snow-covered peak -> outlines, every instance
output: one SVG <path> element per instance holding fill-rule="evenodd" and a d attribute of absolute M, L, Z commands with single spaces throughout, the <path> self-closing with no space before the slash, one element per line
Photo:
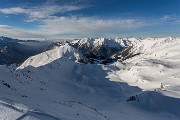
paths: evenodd
<path fill-rule="evenodd" d="M 94 44 L 100 46 L 105 46 L 110 47 L 113 48 L 111 47 L 116 48 L 120 48 L 121 46 L 115 39 L 101 38 L 97 39 L 96 38 Z"/>
<path fill-rule="evenodd" d="M 95 42 L 96 43 L 98 43 L 100 45 L 105 45 L 105 46 L 117 48 L 129 46 L 131 44 L 130 41 L 126 40 L 122 38 L 98 38 L 100 39 L 96 39 Z"/>
<path fill-rule="evenodd" d="M 72 43 L 74 44 L 78 43 L 79 44 L 83 44 L 88 43 L 90 43 L 88 42 L 93 43 L 94 39 L 92 38 L 83 38 L 81 39 L 73 40 Z"/>
<path fill-rule="evenodd" d="M 19 68 L 23 68 L 29 66 L 29 65 L 35 67 L 37 67 L 45 65 L 59 59 L 69 60 L 72 61 L 76 61 L 83 57 L 82 56 L 78 51 L 67 43 L 61 46 L 58 46 L 51 50 L 46 51 L 42 53 L 31 57 L 26 60 Z"/>
<path fill-rule="evenodd" d="M 109 58 L 116 53 L 121 52 L 123 49 L 128 47 L 132 45 L 131 44 L 129 40 L 127 40 L 120 38 L 104 38 L 102 37 L 100 38 L 95 39 L 91 38 L 85 38 L 73 41 L 71 43 L 74 47 L 81 51 L 82 53 L 91 58 L 99 58 L 99 57 L 104 59 L 108 59 Z"/>
<path fill-rule="evenodd" d="M 104 38 L 103 37 L 95 39 L 91 38 L 84 38 L 72 41 L 71 43 L 74 44 L 78 44 L 80 46 L 87 44 L 87 45 L 92 46 L 98 46 L 96 45 L 100 46 L 104 46 L 113 47 L 117 48 L 123 46 L 123 47 L 128 46 L 130 45 L 130 41 L 126 40 L 122 38 Z"/>

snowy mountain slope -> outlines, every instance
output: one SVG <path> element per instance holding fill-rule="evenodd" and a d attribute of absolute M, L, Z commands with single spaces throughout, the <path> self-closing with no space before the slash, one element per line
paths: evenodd
<path fill-rule="evenodd" d="M 180 68 L 180 60 L 179 56 L 180 54 L 179 50 L 180 48 L 180 43 L 179 39 L 169 38 L 155 38 L 157 39 L 149 38 L 147 39 L 148 38 L 137 41 L 138 40 L 131 40 L 131 42 L 135 44 L 135 47 L 133 48 L 135 53 L 141 53 L 140 55 L 126 60 L 127 61 L 123 61 L 127 64 L 122 67 L 122 65 L 118 63 L 115 63 L 115 66 L 122 70 L 114 72 L 114 73 L 109 75 L 112 80 L 119 81 L 127 83 L 131 86 L 137 86 L 142 89 L 146 91 L 154 91 L 152 92 L 148 92 L 148 95 L 142 97 L 140 100 L 141 102 L 141 99 L 148 99 L 144 102 L 146 102 L 146 107 L 149 107 L 149 109 L 158 110 L 163 111 L 161 110 L 167 111 L 172 113 L 176 113 L 176 115 L 180 115 L 179 109 L 177 106 L 180 102 L 179 103 L 180 93 L 179 89 L 180 85 L 179 78 L 180 78 L 179 74 Z"/>
<path fill-rule="evenodd" d="M 123 53 L 141 54 L 130 57 L 121 62 L 117 61 L 111 64 L 106 65 L 102 64 L 85 64 L 77 62 L 79 58 L 84 59 L 84 55 L 82 52 L 68 44 L 64 44 L 37 55 L 29 58 L 20 66 L 16 68 L 16 65 L 4 66 L 0 66 L 0 109 L 1 107 L 0 116 L 1 119 L 36 120 L 34 119 L 47 120 L 93 120 L 122 120 L 120 119 L 134 120 L 134 118 L 141 120 L 147 119 L 152 120 L 170 120 L 168 119 L 177 120 L 180 118 L 180 90 L 179 73 L 180 69 L 179 46 L 179 39 L 169 38 L 144 38 L 139 39 L 135 38 L 128 38 L 127 40 L 123 39 L 123 41 L 133 44 L 128 51 Z M 88 40 L 87 41 L 83 41 L 85 45 Z"/>

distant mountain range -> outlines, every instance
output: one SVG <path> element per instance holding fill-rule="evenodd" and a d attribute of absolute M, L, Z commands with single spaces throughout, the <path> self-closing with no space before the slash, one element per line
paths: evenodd
<path fill-rule="evenodd" d="M 21 63 L 27 59 L 29 57 L 46 51 L 52 49 L 57 46 L 62 46 L 65 44 L 67 44 L 75 49 L 77 49 L 84 58 L 83 59 L 79 58 L 79 62 L 88 63 L 106 63 L 111 62 L 115 60 L 118 58 L 114 58 L 115 54 L 122 52 L 123 50 L 128 48 L 131 44 L 128 40 L 124 40 L 119 38 L 112 39 L 102 38 L 97 39 L 87 38 L 71 41 L 57 42 L 45 41 L 41 41 L 27 40 L 27 41 L 9 38 L 7 37 L 0 37 L 0 64 L 4 64 Z"/>
<path fill-rule="evenodd" d="M 43 41 L 25 40 L 27 41 L 23 40 L 14 39 L 6 37 L 0 37 L 0 65 L 6 64 L 21 63 L 27 59 L 29 57 L 40 53 L 45 51 L 47 47 L 51 44 L 51 42 L 45 41 L 41 42 Z"/>

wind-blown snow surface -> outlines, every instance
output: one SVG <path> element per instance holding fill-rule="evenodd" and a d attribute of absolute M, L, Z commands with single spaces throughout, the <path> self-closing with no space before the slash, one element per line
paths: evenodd
<path fill-rule="evenodd" d="M 63 45 L 29 58 L 23 64 L 17 68 L 15 65 L 5 66 L 0 66 L 0 119 L 12 120 L 16 119 L 21 120 L 86 120 L 132 120 L 136 119 L 141 120 L 180 120 L 180 47 L 180 39 L 170 38 L 127 38 L 132 44 L 131 52 L 136 56 L 126 59 L 122 62 L 118 61 L 108 65 L 98 64 L 87 64 L 77 63 L 78 59 L 83 57 L 79 51 L 67 44 Z"/>

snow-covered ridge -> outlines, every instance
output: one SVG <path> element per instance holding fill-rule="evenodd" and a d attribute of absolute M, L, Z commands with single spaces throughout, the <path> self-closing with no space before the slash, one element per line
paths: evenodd
<path fill-rule="evenodd" d="M 67 43 L 61 46 L 58 46 L 54 48 L 51 50 L 46 51 L 35 56 L 33 56 L 29 58 L 22 64 L 20 68 L 22 68 L 26 67 L 30 65 L 34 67 L 37 67 L 45 65 L 50 63 L 56 60 L 60 59 L 69 60 L 77 62 L 78 60 L 83 59 L 83 57 L 78 50 L 77 50 L 71 46 Z"/>
<path fill-rule="evenodd" d="M 92 61 L 105 59 L 103 60 L 111 59 L 111 56 L 117 53 L 122 51 L 123 49 L 128 48 L 130 44 L 128 40 L 124 40 L 117 38 L 113 39 L 101 38 L 97 39 L 87 38 L 83 38 L 85 39 L 75 40 L 71 42 L 67 42 L 67 41 L 59 43 L 55 43 L 50 46 L 52 46 L 51 49 L 44 52 L 38 55 L 28 58 L 28 59 L 21 65 L 25 67 L 29 65 L 36 67 L 38 67 L 49 63 L 59 59 L 65 59 L 76 62 L 87 63 L 94 63 Z"/>

